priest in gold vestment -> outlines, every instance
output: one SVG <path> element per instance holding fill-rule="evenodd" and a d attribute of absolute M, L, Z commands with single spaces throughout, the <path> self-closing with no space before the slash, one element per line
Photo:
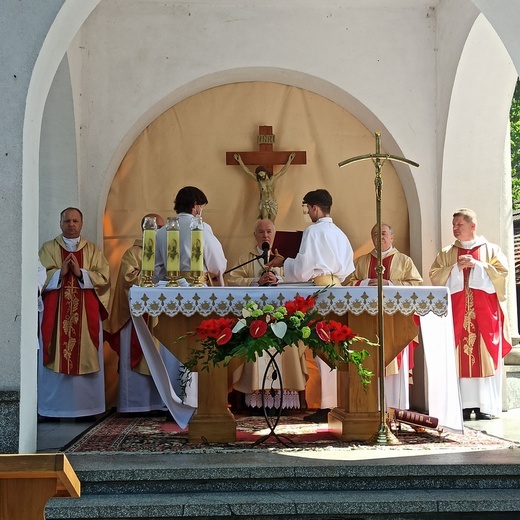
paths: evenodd
<path fill-rule="evenodd" d="M 478 420 L 486 420 L 498 415 L 502 409 L 502 358 L 508 354 L 511 349 L 511 340 L 507 318 L 506 303 L 506 279 L 508 272 L 507 261 L 499 246 L 488 242 L 485 238 L 476 234 L 477 224 L 477 215 L 472 209 L 462 208 L 454 212 L 452 223 L 455 241 L 440 252 L 431 267 L 430 276 L 433 285 L 447 285 L 451 293 L 459 381 L 464 420 L 470 419 L 473 410 Z"/>
<path fill-rule="evenodd" d="M 393 229 L 389 224 L 381 223 L 381 235 L 382 263 L 384 268 L 382 285 L 418 286 L 423 284 L 423 280 L 411 258 L 400 252 L 393 246 L 394 236 Z M 409 372 L 413 367 L 413 352 L 416 342 L 406 345 L 402 345 L 403 350 L 390 362 L 385 371 L 385 399 L 388 407 L 403 409 L 409 409 Z M 355 270 L 352 274 L 348 276 L 343 285 L 356 286 L 377 286 L 377 274 L 376 270 L 377 264 L 377 224 L 371 229 L 371 237 L 375 248 L 369 253 L 361 256 L 354 260 Z"/>
<path fill-rule="evenodd" d="M 48 417 L 79 417 L 96 415 L 105 411 L 102 320 L 107 319 L 110 289 L 109 278 L 109 264 L 100 249 L 93 243 L 80 236 L 83 223 L 83 214 L 76 208 L 67 208 L 61 213 L 60 224 L 62 234 L 50 241 L 43 244 L 39 253 L 40 261 L 46 269 L 47 276 L 43 292 L 44 309 L 42 318 L 38 372 L 38 414 Z"/>
<path fill-rule="evenodd" d="M 119 357 L 118 374 L 119 372 L 117 410 L 122 413 L 138 413 L 166 409 L 150 373 L 148 365 L 131 319 L 129 304 L 129 289 L 134 285 L 138 285 L 142 262 L 142 238 L 135 240 L 134 244 L 123 254 L 114 291 L 108 324 L 106 338 Z M 173 386 L 178 379 L 178 371 L 179 363 L 176 359 L 164 346 L 160 345 L 161 355 L 169 373 Z M 164 226 L 164 221 L 160 215 L 154 213 L 145 215 L 141 225 L 146 217 L 155 217 L 158 229 Z M 178 394 L 181 389 L 173 387 Z"/>
<path fill-rule="evenodd" d="M 283 280 L 281 268 L 266 268 L 265 264 L 275 237 L 276 231 L 273 222 L 268 219 L 259 219 L 255 225 L 254 234 L 256 245 L 253 250 L 239 258 L 237 265 L 250 262 L 231 271 L 227 279 L 227 285 L 232 286 L 271 286 Z M 282 409 L 300 409 L 299 391 L 304 391 L 307 379 L 307 370 L 305 358 L 305 346 L 293 346 L 286 347 L 281 355 L 275 358 L 281 372 L 283 389 Z M 262 381 L 269 356 L 265 355 L 254 362 L 247 362 L 239 367 L 233 374 L 233 388 L 245 394 L 245 404 L 252 408 L 260 408 L 262 404 Z M 279 390 L 279 380 L 272 381 L 268 376 L 265 387 L 264 400 L 266 408 L 280 408 L 280 394 L 277 390 L 273 396 L 268 389 Z M 266 250 L 266 258 L 258 258 Z M 273 371 L 269 370 L 268 375 Z"/>

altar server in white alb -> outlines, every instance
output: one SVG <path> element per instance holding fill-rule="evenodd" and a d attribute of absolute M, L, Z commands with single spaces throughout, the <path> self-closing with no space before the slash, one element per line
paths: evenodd
<path fill-rule="evenodd" d="M 304 231 L 299 251 L 296 258 L 284 258 L 275 251 L 275 257 L 268 265 L 274 267 L 283 267 L 285 282 L 314 281 L 316 285 L 324 286 L 331 285 L 340 285 L 347 276 L 354 271 L 353 252 L 351 245 L 346 235 L 334 224 L 330 214 L 332 203 L 332 197 L 326 189 L 318 189 L 305 194 L 302 203 L 304 214 L 309 216 L 313 224 Z M 329 366 L 320 359 L 316 358 L 321 378 L 321 390 L 320 409 L 314 414 L 308 416 L 305 420 L 316 422 L 326 421 L 328 412 L 337 405 L 337 395 L 336 370 L 331 371 Z M 307 357 L 308 361 L 312 360 L 312 355 Z"/>
<path fill-rule="evenodd" d="M 62 234 L 50 241 L 43 244 L 39 253 L 40 261 L 46 269 L 47 279 L 42 293 L 44 306 L 41 327 L 41 342 L 38 369 L 38 413 L 45 417 L 89 417 L 105 412 L 105 395 L 103 353 L 103 334 L 101 321 L 107 317 L 110 287 L 109 278 L 109 264 L 99 248 L 81 236 L 83 216 L 78 208 L 66 208 L 61 214 L 60 223 Z"/>
<path fill-rule="evenodd" d="M 240 256 L 237 263 L 239 267 L 231 271 L 227 281 L 229 286 L 268 286 L 283 282 L 282 272 L 281 268 L 270 268 L 265 266 L 269 257 L 271 247 L 274 241 L 276 233 L 275 227 L 272 221 L 268 219 L 260 219 L 256 221 L 254 230 L 255 246 L 249 253 Z M 299 392 L 305 390 L 307 378 L 307 371 L 305 357 L 305 347 L 302 343 L 301 347 L 295 345 L 286 347 L 281 355 L 277 357 L 277 363 L 282 376 L 283 390 L 282 409 L 299 409 L 301 405 Z M 233 388 L 245 394 L 245 404 L 253 409 L 262 407 L 262 381 L 269 357 L 265 354 L 255 361 L 242 364 L 233 374 Z M 264 390 L 264 401 L 266 408 L 280 408 L 279 379 L 273 381 L 268 375 L 267 383 Z"/>
<path fill-rule="evenodd" d="M 455 242 L 442 250 L 437 256 L 430 269 L 430 277 L 433 285 L 446 285 L 451 292 L 458 372 L 464 420 L 469 420 L 473 410 L 477 419 L 486 420 L 498 415 L 502 409 L 502 358 L 510 352 L 511 344 L 506 309 L 506 279 L 508 272 L 506 259 L 499 246 L 488 242 L 485 238 L 476 234 L 477 224 L 477 214 L 471 209 L 463 208 L 454 212 L 452 223 Z"/>
<path fill-rule="evenodd" d="M 382 263 L 384 267 L 382 285 L 417 286 L 422 285 L 423 281 L 421 276 L 410 257 L 400 252 L 393 246 L 394 238 L 394 232 L 389 224 L 381 223 L 381 249 Z M 387 366 L 385 372 L 385 399 L 388 407 L 403 409 L 409 409 L 409 372 L 413 367 L 413 351 L 417 343 L 413 341 L 408 345 L 395 345 L 403 349 Z M 352 286 L 377 286 L 377 226 L 376 224 L 371 231 L 371 236 L 374 248 L 371 252 L 354 259 L 355 271 L 347 277 L 343 285 Z"/>
<path fill-rule="evenodd" d="M 177 214 L 179 222 L 179 237 L 180 271 L 181 277 L 179 281 L 180 285 L 188 286 L 190 282 L 191 256 L 191 224 L 197 217 L 202 215 L 203 206 L 209 202 L 206 196 L 199 188 L 191 186 L 181 188 L 175 197 L 174 209 Z M 226 270 L 227 262 L 221 244 L 214 234 L 210 225 L 204 221 L 203 226 L 203 265 L 207 285 L 224 285 L 223 275 Z M 167 262 L 167 234 L 166 225 L 157 231 L 156 238 L 156 257 L 154 278 L 156 281 L 165 279 Z M 196 407 L 198 400 L 198 374 L 193 372 L 189 386 L 185 390 L 186 394 L 183 403 Z M 177 338 L 184 334 L 193 327 L 186 316 L 177 315 L 172 337 Z M 175 357 L 175 348 L 170 345 L 165 346 Z M 178 385 L 177 378 L 170 382 L 175 389 Z M 184 341 L 196 341 L 192 338 Z M 171 373 L 171 365 L 167 371 Z"/>
<path fill-rule="evenodd" d="M 174 209 L 179 218 L 180 262 L 181 277 L 187 280 L 189 279 L 191 255 L 191 242 L 190 227 L 196 216 L 202 215 L 203 206 L 209 202 L 206 196 L 199 188 L 188 186 L 183 188 L 177 193 L 174 204 Z M 227 263 L 222 246 L 215 236 L 209 223 L 203 222 L 203 253 L 204 271 L 207 276 L 207 285 L 224 285 L 223 276 L 226 269 Z M 166 226 L 157 231 L 156 240 L 155 280 L 162 280 L 166 279 L 167 239 Z"/>

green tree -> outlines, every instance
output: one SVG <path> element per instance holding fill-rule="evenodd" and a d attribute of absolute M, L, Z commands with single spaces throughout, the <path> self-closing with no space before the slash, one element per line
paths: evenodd
<path fill-rule="evenodd" d="M 513 209 L 520 209 L 520 80 L 517 80 L 517 82 L 510 111 L 510 121 L 511 149 L 512 181 L 512 191 Z"/>

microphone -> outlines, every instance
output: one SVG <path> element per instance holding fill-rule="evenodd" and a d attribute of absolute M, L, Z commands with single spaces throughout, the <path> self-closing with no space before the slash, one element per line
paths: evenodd
<path fill-rule="evenodd" d="M 263 242 L 261 247 L 263 252 L 261 256 L 264 261 L 264 263 L 268 263 L 269 261 L 269 256 L 270 244 L 267 242 Z"/>

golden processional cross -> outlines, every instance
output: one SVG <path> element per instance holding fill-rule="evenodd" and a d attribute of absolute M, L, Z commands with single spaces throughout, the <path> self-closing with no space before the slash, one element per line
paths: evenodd
<path fill-rule="evenodd" d="M 380 400 L 379 404 L 380 414 L 380 425 L 377 434 L 377 444 L 386 444 L 390 434 L 386 421 L 386 413 L 384 383 L 385 366 L 384 343 L 384 327 L 382 279 L 385 267 L 382 264 L 381 239 L 381 208 L 383 181 L 382 178 L 382 166 L 389 160 L 405 163 L 415 167 L 419 167 L 419 164 L 406 158 L 388 154 L 381 154 L 381 132 L 375 132 L 376 150 L 375 154 L 369 154 L 353 157 L 339 163 L 340 168 L 349 164 L 366 160 L 372 160 L 375 168 L 375 182 L 377 229 L 377 264 L 376 268 L 377 278 L 378 316 L 379 356 L 379 390 Z"/>

